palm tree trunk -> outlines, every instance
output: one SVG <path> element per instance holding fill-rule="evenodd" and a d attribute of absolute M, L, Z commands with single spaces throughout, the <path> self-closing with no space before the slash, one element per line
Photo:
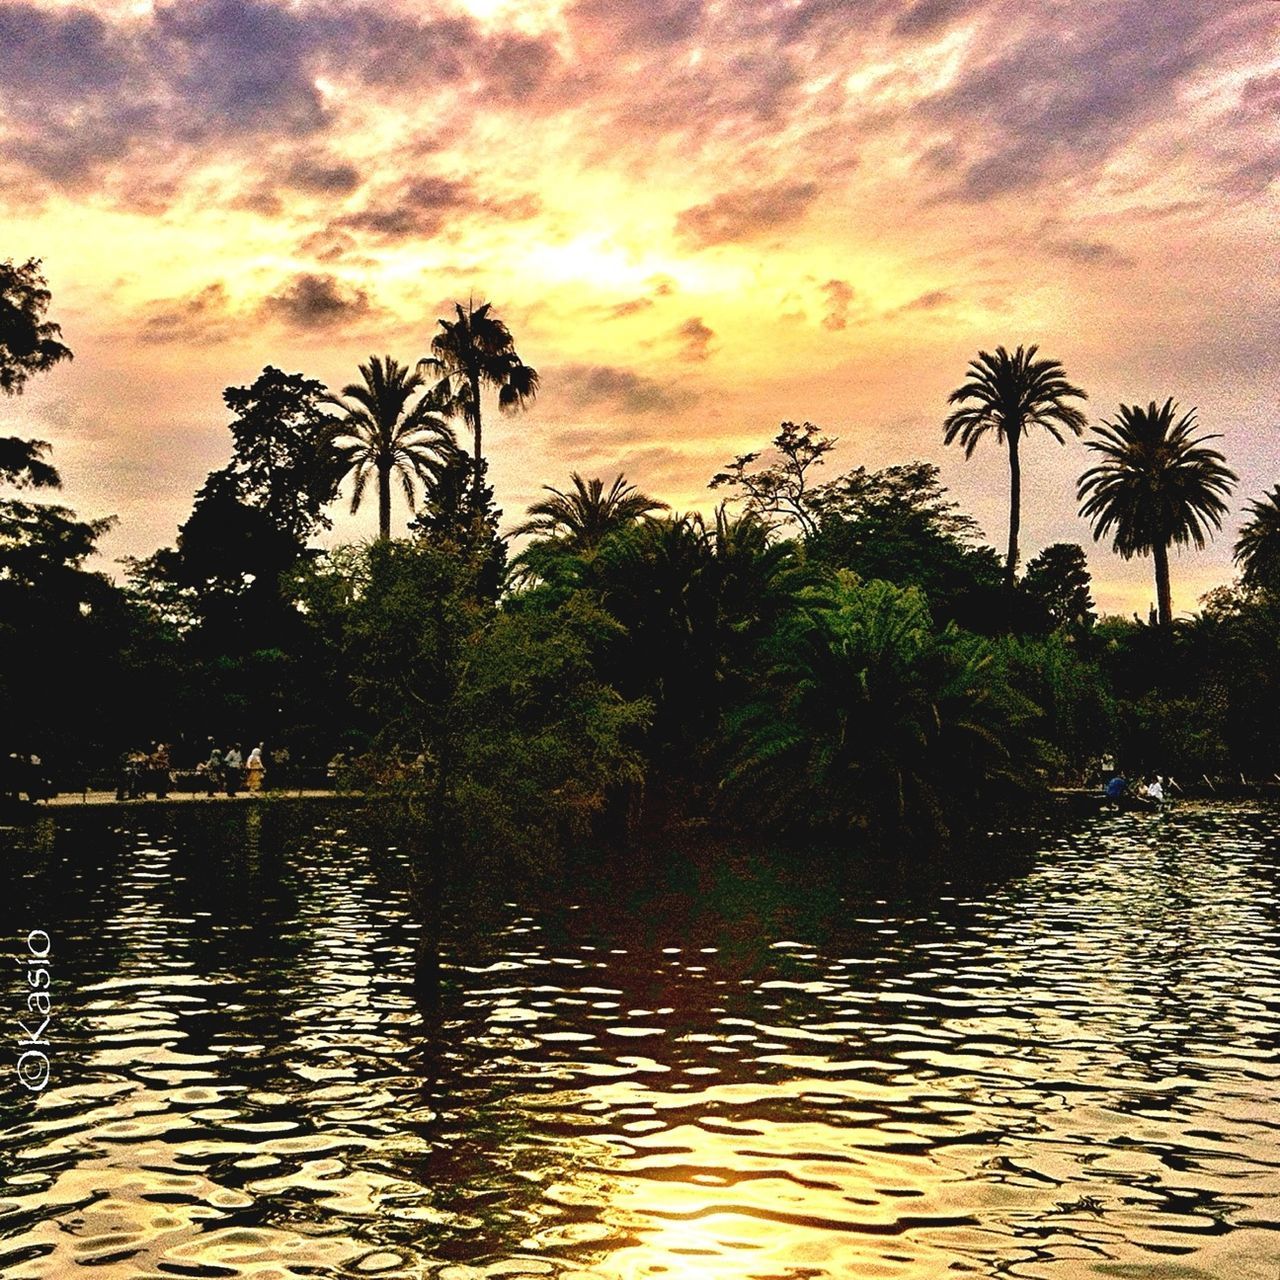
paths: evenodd
<path fill-rule="evenodd" d="M 1018 545 L 1020 525 L 1020 484 L 1019 431 L 1015 429 L 1009 432 L 1008 436 L 1010 467 L 1010 509 L 1008 543 L 1005 574 L 1006 582 L 1010 587 L 1014 585 L 1018 560 Z"/>
<path fill-rule="evenodd" d="M 1161 540 L 1153 548 L 1157 595 L 1157 619 L 1159 627 L 1166 628 L 1170 626 L 1172 617 L 1170 574 L 1167 543 Z"/>
<path fill-rule="evenodd" d="M 470 374 L 471 403 L 473 419 L 472 423 L 474 438 L 474 467 L 473 500 L 475 508 L 479 511 L 482 486 L 482 429 L 480 395 L 481 386 L 478 369 Z"/>
<path fill-rule="evenodd" d="M 391 468 L 389 464 L 378 466 L 379 537 L 384 541 L 389 541 L 391 534 Z"/>

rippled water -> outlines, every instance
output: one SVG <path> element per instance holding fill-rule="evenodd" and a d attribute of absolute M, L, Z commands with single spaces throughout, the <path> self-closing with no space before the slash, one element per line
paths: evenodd
<path fill-rule="evenodd" d="M 364 847 L 338 817 L 268 806 L 264 812 L 139 811 L 5 833 L 9 1035 L 18 1039 L 22 937 L 34 926 L 50 931 L 55 962 L 52 1083 L 39 1097 L 6 1082 L 0 1155 L 0 1272 L 6 1277 L 249 1277 L 894 1277 L 974 1276 L 1274 1280 L 1280 1275 L 1280 958 L 1277 811 L 1257 806 L 1187 806 L 1167 816 L 1109 815 L 1057 830 L 1005 870 L 951 884 L 866 875 L 840 887 L 821 859 L 714 851 L 644 855 L 576 871 L 557 884 L 462 894 L 446 925 L 445 982 L 438 1015 L 420 1014 L 410 992 L 413 940 L 394 855 Z"/>

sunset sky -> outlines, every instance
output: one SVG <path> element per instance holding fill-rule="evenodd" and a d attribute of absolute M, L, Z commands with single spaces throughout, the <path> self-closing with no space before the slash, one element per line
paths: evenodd
<path fill-rule="evenodd" d="M 513 525 L 543 483 L 565 484 L 570 470 L 627 477 L 678 507 L 711 507 L 705 481 L 731 456 L 770 438 L 782 419 L 811 420 L 842 440 L 830 470 L 930 457 L 997 547 L 1003 544 L 1008 478 L 1000 450 L 984 444 L 969 464 L 940 440 L 946 398 L 979 348 L 1036 341 L 1088 390 L 1093 421 L 1124 403 L 1171 397 L 1198 409 L 1242 479 L 1230 525 L 1209 553 L 1174 558 L 1176 607 L 1228 576 L 1239 507 L 1280 479 L 1280 310 L 1277 306 L 1277 178 L 1280 168 L 1280 5 L 1269 0 L 1044 0 L 628 0 L 359 3 L 354 0 L 183 0 L 170 4 L 0 0 L 0 258 L 41 257 L 74 361 L 34 381 L 24 397 L 0 403 L 0 429 L 53 440 L 67 503 L 85 515 L 119 514 L 106 555 L 142 554 L 171 541 L 206 473 L 230 454 L 221 391 L 272 364 L 341 386 L 371 352 L 417 359 L 454 298 L 491 299 L 543 380 L 536 408 L 517 419 L 488 418 L 485 436 L 499 503 Z M 1150 567 L 1094 546 L 1075 513 L 1074 484 L 1087 453 L 1040 436 L 1024 451 L 1024 561 L 1053 540 L 1086 542 L 1102 606 L 1146 613 Z M 335 539 L 373 534 L 373 502 L 336 522 Z"/>

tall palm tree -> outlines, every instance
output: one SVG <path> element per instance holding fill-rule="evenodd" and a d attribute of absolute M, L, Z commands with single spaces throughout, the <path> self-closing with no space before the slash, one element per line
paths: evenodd
<path fill-rule="evenodd" d="M 1251 517 L 1242 530 L 1234 548 L 1234 560 L 1242 566 L 1244 582 L 1248 585 L 1280 590 L 1280 483 L 1270 493 L 1250 504 L 1248 510 Z"/>
<path fill-rule="evenodd" d="M 1087 400 L 1087 394 L 1067 381 L 1062 363 L 1048 359 L 1035 360 L 1039 346 L 1018 347 L 1012 355 L 1001 345 L 993 355 L 983 350 L 968 366 L 968 380 L 950 394 L 947 403 L 964 405 L 950 414 L 944 424 L 944 440 L 949 445 L 958 438 L 969 459 L 979 441 L 989 430 L 1008 448 L 1011 490 L 1006 579 L 1012 585 L 1017 567 L 1020 518 L 1020 440 L 1033 426 L 1045 428 L 1060 444 L 1065 442 L 1060 427 L 1080 436 L 1087 422 L 1082 411 L 1065 401 L 1074 398 Z"/>
<path fill-rule="evenodd" d="M 368 362 L 358 366 L 362 381 L 346 385 L 339 396 L 327 396 L 327 401 L 344 411 L 337 429 L 337 446 L 345 449 L 347 470 L 355 473 L 351 510 L 354 514 L 360 506 L 368 479 L 373 475 L 377 481 L 380 539 L 390 539 L 391 480 L 393 473 L 399 477 L 410 510 L 415 508 L 415 481 L 422 481 L 430 463 L 447 449 L 453 438 L 446 421 L 434 411 L 434 402 L 428 393 L 410 407 L 411 398 L 424 387 L 424 375 L 399 364 L 393 357 L 370 356 Z"/>
<path fill-rule="evenodd" d="M 518 357 L 510 330 L 492 311 L 489 302 L 476 307 L 472 300 L 467 308 L 455 303 L 456 321 L 439 319 L 440 330 L 431 341 L 431 355 L 419 360 L 419 369 L 441 375 L 441 392 L 447 394 L 455 412 L 460 412 L 473 435 L 475 468 L 474 488 L 478 497 L 482 481 L 482 390 L 486 385 L 497 390 L 499 409 L 512 414 L 530 405 L 540 385 L 537 372 Z"/>
<path fill-rule="evenodd" d="M 1162 406 L 1120 406 L 1116 422 L 1104 421 L 1086 445 L 1102 459 L 1080 476 L 1077 495 L 1081 516 L 1090 520 L 1095 541 L 1112 533 L 1114 550 L 1124 558 L 1150 553 L 1154 560 L 1159 625 L 1168 627 L 1172 614 L 1168 553 L 1170 544 L 1204 547 L 1227 510 L 1225 500 L 1237 478 L 1219 451 L 1203 446 L 1218 435 L 1195 436 L 1195 408 L 1178 417 L 1178 407 L 1171 398 Z"/>
<path fill-rule="evenodd" d="M 567 550 L 584 551 L 593 549 L 609 534 L 653 512 L 667 509 L 667 505 L 640 492 L 619 474 L 606 494 L 601 478 L 584 481 L 578 472 L 571 473 L 572 491 L 565 492 L 550 486 L 543 486 L 550 496 L 532 504 L 527 510 L 531 518 L 515 530 L 515 536 L 532 534 L 559 538 Z"/>

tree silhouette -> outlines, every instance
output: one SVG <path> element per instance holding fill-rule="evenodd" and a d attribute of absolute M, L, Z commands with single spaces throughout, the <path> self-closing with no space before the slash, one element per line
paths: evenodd
<path fill-rule="evenodd" d="M 1247 586 L 1280 592 L 1280 483 L 1267 495 L 1251 503 L 1248 509 L 1250 518 L 1243 528 L 1234 548 L 1234 560 L 1241 566 L 1243 580 Z"/>
<path fill-rule="evenodd" d="M 1071 398 L 1087 399 L 1086 393 L 1068 382 L 1061 362 L 1048 359 L 1035 360 L 1039 346 L 1018 347 L 1012 355 L 1001 345 L 993 355 L 983 350 L 968 367 L 968 380 L 950 394 L 947 403 L 964 405 L 950 414 L 944 423 L 944 439 L 948 445 L 959 439 L 968 460 L 982 437 L 990 431 L 1008 448 L 1010 471 L 1010 512 L 1008 546 L 1005 569 L 1006 581 L 1012 586 L 1017 568 L 1020 519 L 1020 439 L 1034 426 L 1045 428 L 1059 443 L 1065 443 L 1061 428 L 1081 436 L 1087 422 L 1081 410 L 1065 402 Z"/>
<path fill-rule="evenodd" d="M 667 509 L 667 505 L 640 492 L 619 473 L 606 494 L 602 479 L 585 480 L 575 471 L 571 474 L 572 490 L 567 492 L 548 486 L 542 486 L 551 496 L 534 503 L 527 509 L 531 518 L 514 530 L 516 536 L 531 534 L 562 539 L 567 549 L 580 552 L 593 549 L 609 534 L 653 512 Z"/>
<path fill-rule="evenodd" d="M 349 465 L 355 477 L 350 511 L 358 511 L 370 475 L 377 477 L 380 539 L 390 539 L 391 477 L 398 474 L 409 509 L 415 509 L 415 483 L 423 479 L 430 460 L 454 443 L 452 434 L 430 395 L 425 395 L 409 408 L 409 401 L 424 385 L 423 373 L 404 367 L 391 357 L 372 356 L 358 368 L 363 381 L 346 385 L 340 396 L 331 396 L 328 401 L 344 411 L 337 443 L 348 448 Z"/>
<path fill-rule="evenodd" d="M 1046 548 L 1030 562 L 1023 580 L 1024 587 L 1045 606 L 1055 629 L 1089 627 L 1094 621 L 1094 603 L 1091 596 L 1091 580 L 1084 551 L 1077 543 L 1056 543 Z"/>
<path fill-rule="evenodd" d="M 1153 555 L 1157 592 L 1157 616 L 1160 627 L 1170 626 L 1172 613 L 1168 552 L 1170 544 L 1204 547 L 1227 510 L 1225 500 L 1237 478 L 1218 451 L 1203 446 L 1218 435 L 1194 436 L 1195 408 L 1178 417 L 1178 407 L 1170 397 L 1163 406 L 1120 406 L 1116 422 L 1104 421 L 1086 445 L 1102 459 L 1080 476 L 1077 495 L 1081 516 L 1090 520 L 1095 541 L 1112 534 L 1114 550 L 1125 559 L 1147 554 Z"/>
<path fill-rule="evenodd" d="M 45 460 L 51 448 L 49 442 L 38 440 L 27 440 L 17 437 L 0 437 L 0 482 L 10 484 L 18 488 L 60 488 L 61 478 L 56 468 Z"/>
<path fill-rule="evenodd" d="M 73 359 L 72 352 L 60 341 L 61 327 L 44 319 L 51 296 L 40 268 L 40 260 L 34 258 L 17 267 L 11 259 L 0 262 L 0 391 L 7 395 L 21 395 L 31 374 L 47 371 L 60 361 Z"/>
<path fill-rule="evenodd" d="M 762 451 L 740 455 L 712 478 L 708 485 L 712 489 L 726 487 L 736 490 L 745 510 L 760 519 L 767 528 L 794 523 L 806 538 L 812 537 L 818 530 L 818 513 L 814 504 L 815 490 L 808 473 L 812 467 L 823 465 L 825 457 L 839 440 L 821 435 L 815 424 L 806 423 L 783 422 L 771 443 L 777 459 L 761 467 L 755 467 Z"/>
<path fill-rule="evenodd" d="M 431 341 L 431 355 L 419 360 L 419 369 L 440 375 L 439 393 L 455 412 L 460 413 L 474 437 L 474 485 L 478 502 L 482 482 L 482 389 L 487 386 L 497 390 L 499 410 L 512 414 L 526 408 L 535 398 L 539 383 L 537 371 L 523 362 L 516 351 L 512 335 L 504 322 L 492 313 L 490 302 L 475 306 L 473 301 L 467 308 L 455 303 L 456 320 L 439 319 L 440 330 Z"/>

